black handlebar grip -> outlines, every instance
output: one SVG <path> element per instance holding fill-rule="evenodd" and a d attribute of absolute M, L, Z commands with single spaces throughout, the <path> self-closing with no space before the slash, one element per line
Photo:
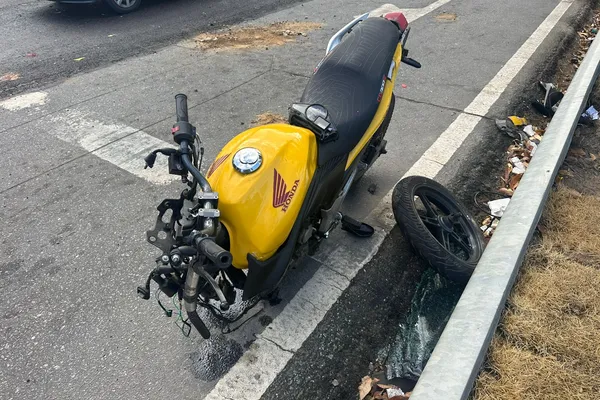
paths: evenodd
<path fill-rule="evenodd" d="M 176 110 L 177 122 L 189 122 L 188 115 L 187 96 L 184 94 L 178 94 L 175 96 L 176 104 Z"/>
<path fill-rule="evenodd" d="M 232 261 L 232 256 L 230 252 L 225 250 L 217 244 L 212 240 L 207 238 L 203 238 L 199 243 L 197 247 L 200 252 L 208 257 L 218 268 L 223 269 L 227 268 L 231 265 Z"/>

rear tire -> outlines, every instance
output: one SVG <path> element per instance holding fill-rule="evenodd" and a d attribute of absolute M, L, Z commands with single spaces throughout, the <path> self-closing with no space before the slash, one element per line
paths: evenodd
<path fill-rule="evenodd" d="M 417 176 L 410 176 L 397 183 L 392 195 L 392 206 L 395 218 L 405 237 L 411 244 L 418 254 L 440 273 L 451 280 L 460 284 L 467 283 L 481 256 L 485 247 L 482 233 L 466 208 L 442 185 L 428 178 Z M 423 206 L 421 211 L 419 205 Z"/>
<path fill-rule="evenodd" d="M 141 0 L 103 0 L 104 4 L 110 8 L 113 11 L 119 14 L 124 14 L 132 12 L 136 10 L 140 7 Z"/>

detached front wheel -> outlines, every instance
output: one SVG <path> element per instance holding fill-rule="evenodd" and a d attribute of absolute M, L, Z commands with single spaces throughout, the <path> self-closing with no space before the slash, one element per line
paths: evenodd
<path fill-rule="evenodd" d="M 141 0 L 103 0 L 105 4 L 109 7 L 115 12 L 120 14 L 124 14 L 132 12 L 138 9 L 141 3 Z"/>
<path fill-rule="evenodd" d="M 401 180 L 394 189 L 392 197 L 392 204 L 394 215 L 399 226 L 404 235 L 418 253 L 433 267 L 440 273 L 453 281 L 463 284 L 467 283 L 484 250 L 483 235 L 468 211 L 444 186 L 428 178 L 417 176 L 412 176 Z"/>

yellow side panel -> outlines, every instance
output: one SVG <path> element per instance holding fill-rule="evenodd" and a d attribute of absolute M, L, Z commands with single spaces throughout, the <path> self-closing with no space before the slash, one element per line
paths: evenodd
<path fill-rule="evenodd" d="M 398 44 L 396 51 L 393 58 L 396 64 L 392 76 L 391 80 L 387 80 L 384 89 L 383 96 L 374 118 L 368 128 L 366 133 L 354 149 L 350 152 L 346 166 L 346 170 L 351 164 L 371 139 L 381 124 L 382 124 L 388 109 L 390 105 L 398 69 L 401 61 L 402 51 L 402 45 Z"/>
<path fill-rule="evenodd" d="M 230 237 L 230 250 L 233 256 L 233 265 L 238 268 L 247 268 L 247 253 L 253 254 L 258 260 L 265 260 L 272 256 L 287 238 L 297 217 L 316 168 L 317 146 L 315 135 L 307 129 L 284 124 L 271 124 L 250 129 L 233 138 L 221 151 L 206 174 L 213 190 L 219 194 L 220 219 L 227 229 Z M 233 167 L 232 161 L 236 152 L 245 147 L 257 148 L 262 155 L 262 165 L 258 170 L 249 174 L 242 174 Z"/>

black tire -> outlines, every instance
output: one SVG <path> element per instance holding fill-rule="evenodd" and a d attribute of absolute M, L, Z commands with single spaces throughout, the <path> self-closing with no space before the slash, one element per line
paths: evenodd
<path fill-rule="evenodd" d="M 467 283 L 483 252 L 485 247 L 482 233 L 466 208 L 442 185 L 428 178 L 417 176 L 412 176 L 403 179 L 395 186 L 392 197 L 392 206 L 395 218 L 404 236 L 411 244 L 418 254 L 440 273 L 456 283 L 463 284 Z"/>
<path fill-rule="evenodd" d="M 141 0 L 103 0 L 104 4 L 110 8 L 113 11 L 119 14 L 124 14 L 132 12 L 136 10 L 140 7 Z"/>

